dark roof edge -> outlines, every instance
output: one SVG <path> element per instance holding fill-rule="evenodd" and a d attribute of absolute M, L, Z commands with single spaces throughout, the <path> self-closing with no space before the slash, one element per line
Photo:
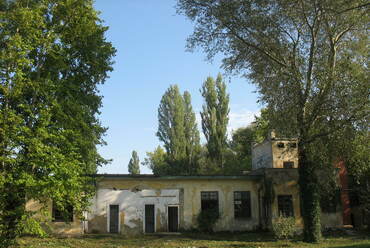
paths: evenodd
<path fill-rule="evenodd" d="M 163 179 L 167 180 L 192 179 L 256 179 L 260 178 L 260 175 L 208 175 L 180 176 L 158 176 L 151 174 L 142 174 L 138 175 L 124 174 L 93 174 L 92 177 L 110 178 L 123 179 L 148 179 L 159 180 Z"/>

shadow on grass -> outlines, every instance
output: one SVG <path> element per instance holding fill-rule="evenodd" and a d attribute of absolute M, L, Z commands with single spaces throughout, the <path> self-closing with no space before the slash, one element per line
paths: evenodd
<path fill-rule="evenodd" d="M 369 248 L 370 246 L 370 244 L 356 244 L 358 245 L 353 245 L 347 246 L 349 245 L 343 246 L 328 246 L 328 248 Z"/>

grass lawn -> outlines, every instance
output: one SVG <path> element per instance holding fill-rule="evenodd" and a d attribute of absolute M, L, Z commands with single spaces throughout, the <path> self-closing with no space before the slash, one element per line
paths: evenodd
<path fill-rule="evenodd" d="M 292 247 L 307 247 L 338 248 L 342 247 L 351 248 L 370 248 L 370 235 L 342 236 L 335 236 L 325 237 L 320 244 L 310 244 L 304 243 L 298 240 L 284 241 L 275 241 L 269 233 L 240 233 L 236 234 L 224 233 L 218 233 L 213 235 L 193 234 L 187 234 L 166 236 L 148 235 L 137 238 L 127 238 L 117 235 L 87 235 L 77 238 L 40 238 L 26 237 L 20 238 L 18 242 L 22 248 L 47 248 L 51 247 L 70 248 L 147 248 L 151 247 L 156 248 L 219 248 L 223 247 L 228 248 L 241 248 Z"/>

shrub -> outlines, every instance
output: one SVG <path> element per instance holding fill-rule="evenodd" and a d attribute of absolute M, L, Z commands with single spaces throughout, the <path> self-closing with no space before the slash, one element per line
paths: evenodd
<path fill-rule="evenodd" d="M 201 232 L 213 232 L 213 227 L 219 218 L 220 217 L 219 213 L 217 209 L 208 209 L 206 210 L 202 210 L 197 217 L 198 227 Z"/>
<path fill-rule="evenodd" d="M 273 219 L 272 224 L 272 229 L 274 234 L 277 239 L 286 239 L 290 238 L 294 236 L 296 230 L 295 227 L 295 221 L 294 217 L 285 217 L 279 216 L 281 217 L 275 218 Z"/>

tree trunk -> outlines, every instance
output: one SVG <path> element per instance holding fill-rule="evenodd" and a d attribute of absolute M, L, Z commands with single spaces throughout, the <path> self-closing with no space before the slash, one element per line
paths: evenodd
<path fill-rule="evenodd" d="M 301 211 L 304 223 L 304 229 L 303 233 L 305 242 L 319 242 L 321 238 L 320 203 L 319 188 L 313 162 L 308 159 L 307 155 L 307 151 L 304 143 L 300 140 L 299 149 L 299 181 L 301 204 Z"/>

